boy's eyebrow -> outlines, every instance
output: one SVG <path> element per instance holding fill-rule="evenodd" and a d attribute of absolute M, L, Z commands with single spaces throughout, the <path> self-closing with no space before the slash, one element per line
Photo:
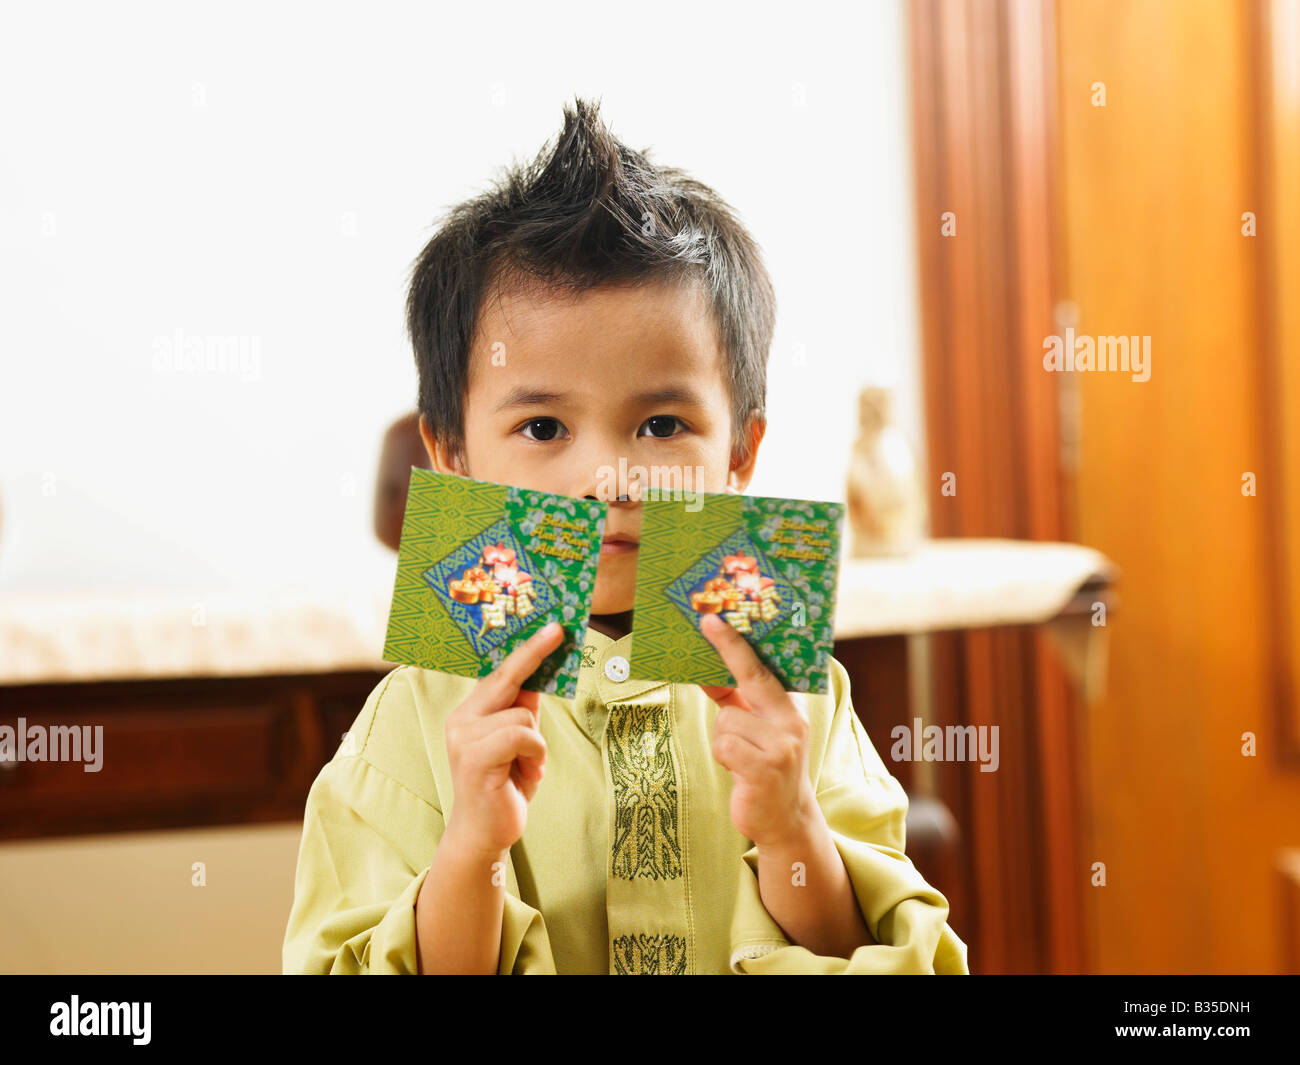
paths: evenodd
<path fill-rule="evenodd" d="M 523 386 L 515 386 L 497 405 L 495 410 L 500 411 L 514 407 L 533 406 L 551 404 L 560 401 L 563 397 L 561 393 L 528 388 Z"/>
<path fill-rule="evenodd" d="M 524 386 L 515 386 L 497 405 L 495 410 L 500 411 L 516 407 L 537 406 L 557 403 L 565 398 L 562 393 L 531 388 Z M 637 406 L 661 403 L 678 403 L 703 405 L 704 401 L 694 390 L 678 387 L 671 387 L 640 393 L 630 398 L 629 402 Z"/>
<path fill-rule="evenodd" d="M 688 388 L 670 387 L 641 393 L 631 398 L 630 402 L 636 405 L 647 405 L 659 403 L 677 403 L 703 405 L 704 401 L 695 391 Z"/>

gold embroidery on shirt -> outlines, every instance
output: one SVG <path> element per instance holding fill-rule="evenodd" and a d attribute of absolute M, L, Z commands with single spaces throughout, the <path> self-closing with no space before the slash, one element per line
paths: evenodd
<path fill-rule="evenodd" d="M 673 935 L 653 935 L 642 934 L 634 936 L 619 936 L 613 940 L 614 975 L 684 975 L 686 970 L 686 942 L 684 937 Z"/>
<path fill-rule="evenodd" d="M 609 762 L 615 798 L 612 852 L 612 875 L 625 879 L 675 879 L 683 874 L 678 832 L 678 801 L 676 777 L 669 745 L 667 707 L 623 705 L 611 707 L 607 729 Z"/>

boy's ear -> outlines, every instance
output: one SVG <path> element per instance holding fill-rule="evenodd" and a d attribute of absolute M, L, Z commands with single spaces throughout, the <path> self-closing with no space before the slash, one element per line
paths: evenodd
<path fill-rule="evenodd" d="M 421 414 L 419 420 L 419 432 L 433 470 L 439 473 L 459 475 L 463 476 L 459 455 L 452 452 L 437 440 L 425 416 Z"/>
<path fill-rule="evenodd" d="M 743 458 L 733 452 L 731 468 L 728 473 L 727 487 L 742 494 L 752 478 L 756 464 L 759 447 L 765 434 L 766 424 L 765 419 L 758 410 L 753 410 L 748 420 L 745 433 L 746 445 L 746 452 Z"/>

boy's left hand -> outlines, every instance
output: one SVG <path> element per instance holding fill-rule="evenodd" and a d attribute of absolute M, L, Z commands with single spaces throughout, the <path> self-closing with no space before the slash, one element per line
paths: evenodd
<path fill-rule="evenodd" d="M 704 615 L 700 630 L 715 648 L 738 683 L 736 687 L 699 686 L 720 708 L 715 723 L 712 751 L 715 760 L 734 775 L 729 814 L 737 830 L 759 846 L 775 846 L 800 837 L 815 820 L 816 799 L 807 772 L 810 728 L 804 711 L 758 657 L 743 636 L 716 615 Z"/>

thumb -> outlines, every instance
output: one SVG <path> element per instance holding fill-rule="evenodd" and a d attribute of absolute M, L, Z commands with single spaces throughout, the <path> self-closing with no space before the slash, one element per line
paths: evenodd
<path fill-rule="evenodd" d="M 720 706 L 734 706 L 746 709 L 750 708 L 748 704 L 734 687 L 699 685 L 700 689 L 709 698 Z"/>

